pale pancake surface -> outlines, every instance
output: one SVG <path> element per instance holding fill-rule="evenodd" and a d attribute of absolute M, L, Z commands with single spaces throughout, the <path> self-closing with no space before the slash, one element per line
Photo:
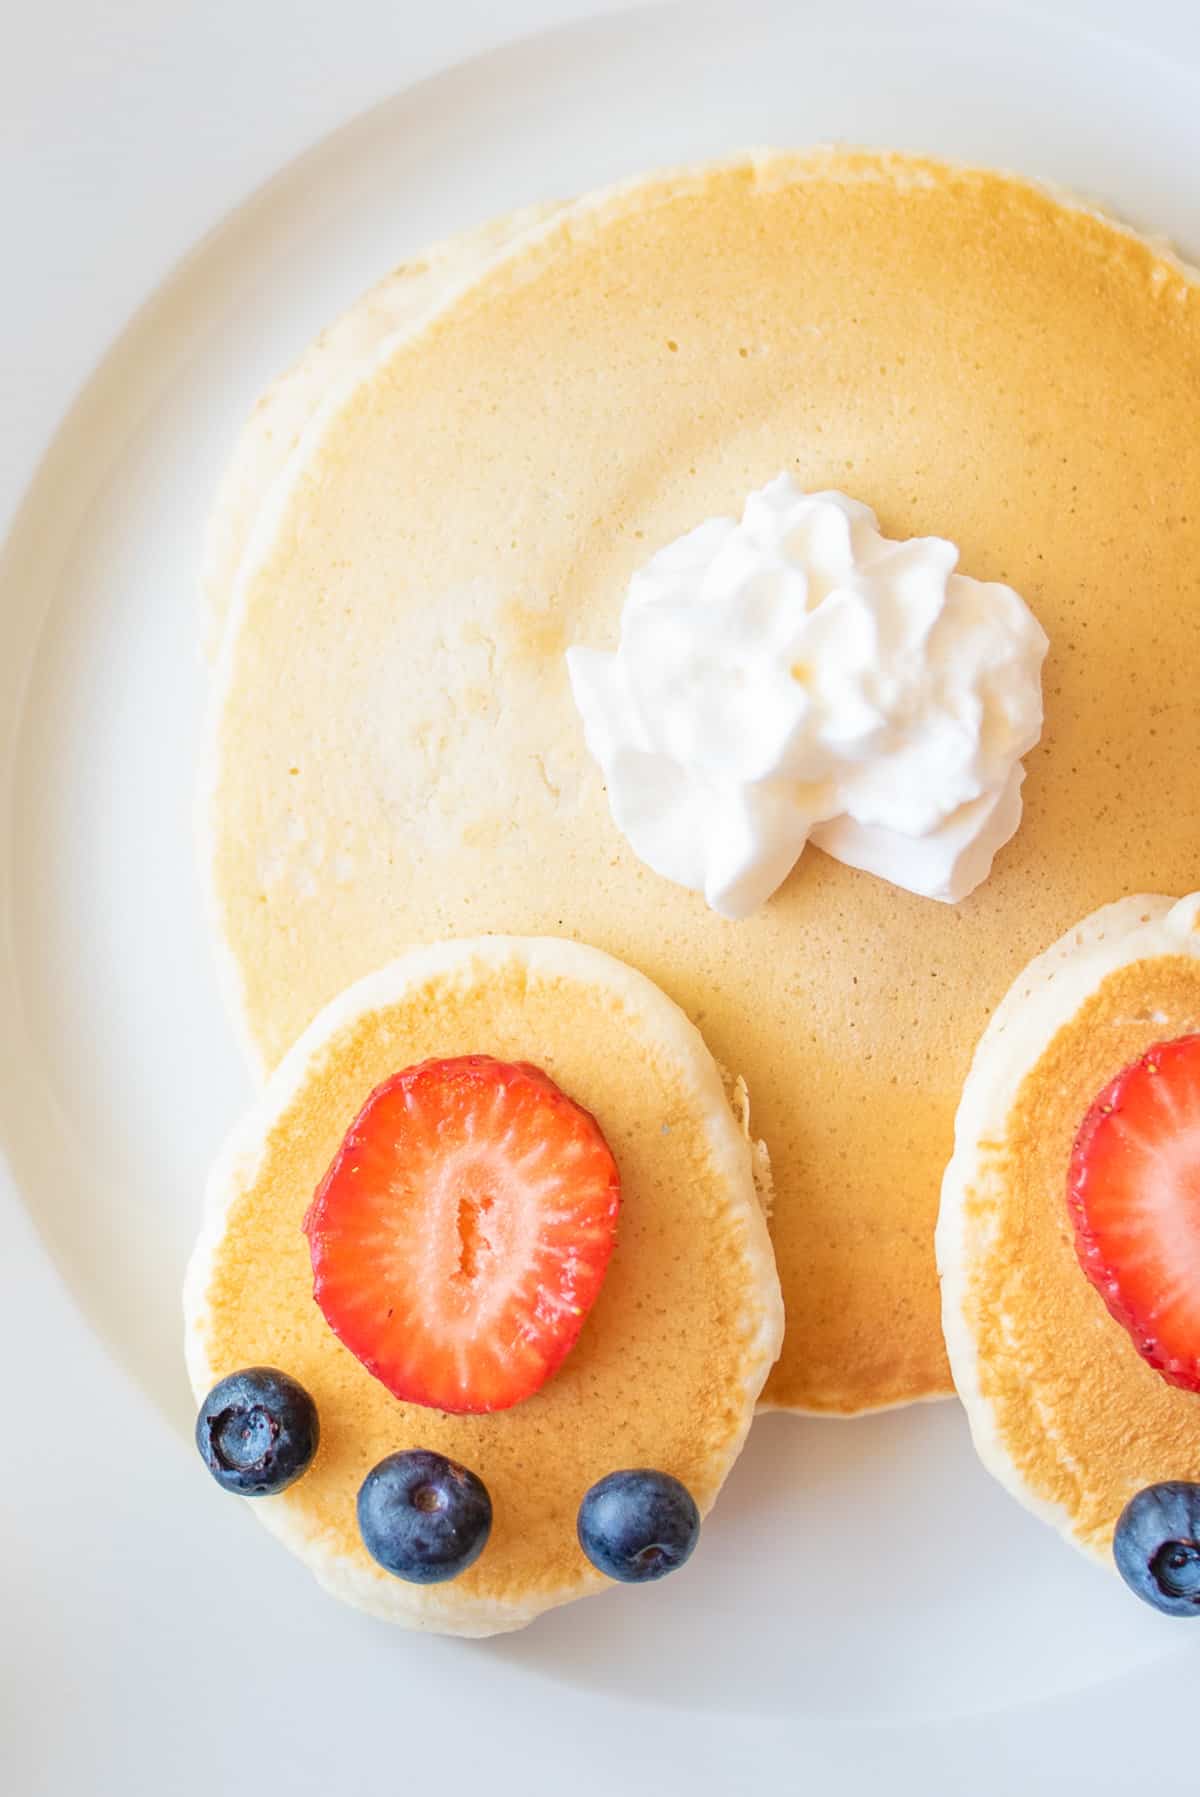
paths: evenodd
<path fill-rule="evenodd" d="M 629 960 L 661 984 L 702 1028 L 717 1058 L 746 1072 L 775 1173 L 774 1238 L 788 1313 L 787 1343 L 766 1395 L 778 1405 L 846 1413 L 948 1391 L 931 1238 L 957 1098 L 979 1030 L 1018 969 L 1071 921 L 1119 892 L 1194 886 L 1200 713 L 1192 698 L 1200 645 L 1200 289 L 1152 247 L 1096 216 L 1010 178 L 898 157 L 835 152 L 766 158 L 639 182 L 557 213 L 316 419 L 259 522 L 220 663 L 205 800 L 215 909 L 238 1011 L 256 1056 L 273 1065 L 319 1005 L 349 981 L 413 941 L 482 929 L 575 934 Z M 1028 763 L 1025 823 L 981 890 L 954 909 L 919 899 L 808 851 L 779 895 L 753 919 L 732 925 L 640 865 L 614 827 L 569 694 L 562 653 L 572 641 L 612 647 L 628 577 L 652 552 L 709 516 L 728 513 L 783 468 L 807 488 L 841 487 L 873 505 L 887 534 L 941 533 L 959 544 L 966 573 L 1015 585 L 1049 632 L 1045 736 Z"/>
<path fill-rule="evenodd" d="M 1111 1564 L 1111 1536 L 1122 1507 L 1137 1490 L 1162 1480 L 1200 1479 L 1200 1395 L 1172 1386 L 1143 1359 L 1079 1266 L 1067 1203 L 1068 1164 L 1076 1134 L 1093 1101 L 1119 1072 L 1161 1041 L 1200 1031 L 1200 895 L 1179 903 L 1144 895 L 1108 905 L 1070 931 L 1028 967 L 999 1006 L 979 1046 L 959 1110 L 955 1153 L 945 1176 L 937 1236 L 946 1336 L 956 1381 L 982 1459 L 1012 1493 L 1083 1549 Z"/>
<path fill-rule="evenodd" d="M 206 652 L 216 654 L 228 615 L 234 583 L 260 508 L 323 400 L 364 359 L 371 359 L 385 339 L 416 329 L 517 237 L 550 216 L 557 208 L 550 203 L 530 206 L 447 239 L 401 264 L 375 285 L 315 340 L 298 360 L 262 394 L 241 433 L 218 488 L 206 534 L 201 574 Z"/>
<path fill-rule="evenodd" d="M 701 1036 L 669 999 L 633 969 L 574 941 L 492 938 L 432 944 L 369 976 L 326 1008 L 269 1081 L 261 1101 L 230 1142 L 210 1181 L 205 1221 L 184 1288 L 189 1373 L 199 1399 L 219 1377 L 247 1364 L 276 1364 L 301 1381 L 316 1400 L 322 1431 L 317 1459 L 299 1482 L 276 1497 L 252 1500 L 253 1513 L 307 1562 L 331 1592 L 392 1621 L 470 1635 L 522 1626 L 542 1610 L 606 1587 L 577 1547 L 578 1502 L 591 1483 L 620 1467 L 656 1466 L 681 1478 L 706 1512 L 740 1449 L 783 1334 L 782 1302 L 746 1134 Z M 617 1162 L 623 1188 L 617 1245 L 597 1301 L 564 1365 L 533 1398 L 493 1415 L 453 1416 L 397 1401 L 335 1337 L 312 1295 L 312 1271 L 302 1220 L 309 1201 L 368 1094 L 388 1075 L 427 1058 L 475 1052 L 536 1064 L 597 1118 Z M 391 1577 L 372 1562 L 358 1536 L 354 1502 L 365 1473 L 386 1454 L 415 1445 L 446 1453 L 483 1477 L 495 1507 L 492 1535 L 478 1563 L 451 1583 L 422 1588 Z"/>

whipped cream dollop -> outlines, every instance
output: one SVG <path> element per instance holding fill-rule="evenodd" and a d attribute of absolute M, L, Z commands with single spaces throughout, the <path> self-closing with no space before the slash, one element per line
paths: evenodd
<path fill-rule="evenodd" d="M 805 493 L 784 473 L 747 499 L 741 520 L 712 518 L 656 554 L 630 581 L 615 653 L 575 645 L 566 653 L 570 679 L 589 749 L 604 773 L 613 818 L 641 860 L 671 881 L 704 893 L 710 907 L 734 919 L 749 915 L 781 884 L 810 840 L 830 855 L 918 894 L 955 903 L 987 877 L 994 855 L 1021 822 L 1022 757 L 1038 742 L 1042 724 L 1041 670 L 1048 639 L 1026 604 L 1010 587 L 957 573 L 958 549 L 940 538 L 886 539 L 870 506 L 837 492 Z"/>

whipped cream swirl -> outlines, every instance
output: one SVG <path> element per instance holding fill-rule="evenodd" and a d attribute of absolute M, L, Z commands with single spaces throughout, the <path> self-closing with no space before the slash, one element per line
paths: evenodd
<path fill-rule="evenodd" d="M 641 860 L 666 878 L 703 893 L 712 908 L 733 919 L 751 914 L 782 883 L 809 840 L 835 858 L 925 896 L 956 903 L 987 877 L 995 853 L 1020 825 L 1023 757 L 1039 739 L 1042 723 L 1041 671 L 1048 639 L 1023 600 L 1010 587 L 957 573 L 958 550 L 942 538 L 886 539 L 870 507 L 835 491 L 806 495 L 784 473 L 747 499 L 742 519 L 713 518 L 659 552 L 631 579 L 616 652 L 573 646 L 566 659 L 588 746 L 604 773 L 613 818 Z"/>

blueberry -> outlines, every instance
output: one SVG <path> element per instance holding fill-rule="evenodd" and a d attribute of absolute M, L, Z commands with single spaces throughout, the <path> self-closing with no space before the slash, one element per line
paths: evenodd
<path fill-rule="evenodd" d="M 370 1555 L 389 1572 L 412 1583 L 431 1584 L 453 1579 L 471 1566 L 483 1551 L 492 1527 L 492 1504 L 486 1487 L 474 1473 L 432 1450 L 414 1449 L 389 1455 L 370 1471 L 359 1490 L 357 1508 L 360 1533 Z"/>
<path fill-rule="evenodd" d="M 612 1472 L 590 1488 L 581 1502 L 576 1526 L 582 1551 L 596 1568 L 612 1579 L 627 1582 L 645 1582 L 661 1578 L 684 1564 L 694 1549 L 700 1533 L 699 1511 L 687 1488 L 671 1475 L 647 1468 Z"/>
<path fill-rule="evenodd" d="M 1164 1482 L 1139 1491 L 1127 1504 L 1118 1521 L 1112 1550 L 1118 1571 L 1135 1594 L 1165 1614 L 1184 1617 L 1200 1615 L 1200 1483 Z"/>
<path fill-rule="evenodd" d="M 233 1373 L 214 1386 L 200 1408 L 195 1431 L 196 1446 L 215 1480 L 223 1489 L 249 1498 L 283 1491 L 305 1472 L 317 1451 L 320 1424 L 313 1399 L 299 1383 L 278 1369 L 258 1365 Z"/>

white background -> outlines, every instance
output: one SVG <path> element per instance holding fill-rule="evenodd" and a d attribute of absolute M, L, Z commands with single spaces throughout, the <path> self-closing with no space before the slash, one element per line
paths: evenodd
<path fill-rule="evenodd" d="M 0 1355 L 5 1397 L 0 1423 L 0 1792 L 16 1797 L 252 1790 L 375 1792 L 433 1783 L 443 1791 L 732 1791 L 752 1788 L 947 1791 L 1194 1789 L 1195 1651 L 1186 1651 L 1099 1690 L 953 1725 L 860 1726 L 663 1710 L 525 1676 L 515 1663 L 481 1661 L 455 1644 L 384 1635 L 365 1619 L 331 1621 L 323 1601 L 296 1601 L 300 1572 L 199 1481 L 188 1447 L 100 1347 L 61 1284 L 20 1202 L 0 1189 Z M 550 0 L 415 7 L 373 0 L 99 4 L 49 0 L 19 10 L 9 2 L 0 37 L 0 528 L 6 521 L 67 406 L 132 312 L 227 211 L 321 136 L 420 77 L 486 45 L 552 23 L 624 7 Z M 1097 3 L 1035 7 L 1200 63 L 1200 15 L 1193 5 Z M 969 1544 L 958 1542 L 945 1577 L 970 1581 Z M 1200 249 L 1200 217 L 1170 221 L 1194 251 Z M 247 1572 L 241 1590 L 210 1572 L 220 1562 Z M 331 1639 L 352 1649 L 354 1677 L 330 1653 Z M 736 1636 L 719 1632 L 712 1653 L 737 1654 Z"/>

